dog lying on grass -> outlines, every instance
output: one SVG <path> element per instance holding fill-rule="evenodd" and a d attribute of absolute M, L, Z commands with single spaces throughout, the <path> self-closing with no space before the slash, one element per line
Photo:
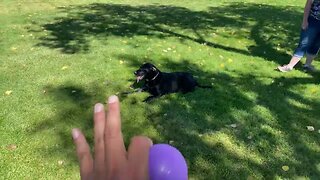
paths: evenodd
<path fill-rule="evenodd" d="M 149 102 L 154 99 L 166 94 L 178 92 L 186 93 L 194 91 L 196 87 L 205 88 L 213 88 L 210 86 L 203 86 L 198 83 L 190 73 L 186 72 L 174 72 L 170 73 L 162 72 L 158 69 L 151 63 L 144 63 L 137 71 L 133 72 L 136 77 L 136 82 L 144 80 L 143 87 L 136 89 L 130 93 L 139 92 L 147 92 L 152 95 L 148 97 L 143 102 Z"/>

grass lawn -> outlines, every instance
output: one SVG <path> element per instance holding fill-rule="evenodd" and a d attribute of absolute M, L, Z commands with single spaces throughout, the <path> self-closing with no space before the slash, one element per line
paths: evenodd
<path fill-rule="evenodd" d="M 1 0 L 0 6 L 0 179 L 79 179 L 79 171 L 70 132 L 73 127 L 80 127 L 86 134 L 88 139 L 92 139 L 92 119 L 93 105 L 97 102 L 103 102 L 110 95 L 129 90 L 129 86 L 134 82 L 133 72 L 144 62 L 152 62 L 164 71 L 188 71 L 194 74 L 201 84 L 213 85 L 213 89 L 197 89 L 194 93 L 182 94 L 178 93 L 164 96 L 148 104 L 141 102 L 149 94 L 143 93 L 120 97 L 122 107 L 123 129 L 126 142 L 134 135 L 142 134 L 151 137 L 155 143 L 170 143 L 179 149 L 187 159 L 190 179 L 318 179 L 320 175 L 320 72 L 309 74 L 301 71 L 301 64 L 291 73 L 281 73 L 274 70 L 275 67 L 288 62 L 298 40 L 305 0 L 219 0 L 177 1 L 163 0 L 159 1 L 151 0 L 75 0 L 65 1 L 61 0 L 45 1 Z M 309 131 L 306 126 L 313 126 L 315 131 Z M 317 60 L 314 64 L 320 70 L 320 64 Z"/>

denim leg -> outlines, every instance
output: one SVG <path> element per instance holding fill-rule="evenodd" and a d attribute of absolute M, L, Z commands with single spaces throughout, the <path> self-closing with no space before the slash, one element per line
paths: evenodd
<path fill-rule="evenodd" d="M 299 44 L 294 53 L 294 56 L 297 57 L 303 57 L 305 53 L 314 42 L 315 39 L 318 32 L 317 28 L 311 27 L 309 27 L 305 30 L 301 30 L 300 37 L 300 39 Z"/>
<path fill-rule="evenodd" d="M 313 42 L 307 50 L 307 54 L 312 55 L 317 55 L 319 51 L 320 47 L 320 30 L 319 28 L 317 36 L 314 40 Z"/>

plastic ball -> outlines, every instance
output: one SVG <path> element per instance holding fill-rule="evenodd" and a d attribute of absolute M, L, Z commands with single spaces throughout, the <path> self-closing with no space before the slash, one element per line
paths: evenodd
<path fill-rule="evenodd" d="M 187 164 L 182 154 L 175 148 L 167 144 L 156 144 L 151 147 L 149 153 L 149 176 L 151 180 L 187 180 L 188 178 Z"/>

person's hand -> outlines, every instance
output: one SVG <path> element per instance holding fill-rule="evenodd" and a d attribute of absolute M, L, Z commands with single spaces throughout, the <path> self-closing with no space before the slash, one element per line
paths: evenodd
<path fill-rule="evenodd" d="M 306 20 L 304 20 L 301 26 L 302 29 L 305 30 L 308 28 L 308 21 Z"/>
<path fill-rule="evenodd" d="M 127 152 L 125 147 L 121 130 L 120 108 L 119 101 L 117 96 L 110 96 L 108 100 L 108 110 L 106 117 L 103 104 L 97 103 L 94 108 L 94 158 L 91 157 L 90 148 L 84 136 L 79 129 L 72 129 L 72 135 L 76 148 L 76 154 L 77 154 L 80 166 L 80 175 L 82 180 L 94 179 L 95 180 L 103 179 L 122 180 L 135 179 L 139 180 L 148 179 L 148 162 L 149 150 L 152 145 L 152 141 L 148 137 L 139 136 L 132 138 L 132 139 Z"/>

